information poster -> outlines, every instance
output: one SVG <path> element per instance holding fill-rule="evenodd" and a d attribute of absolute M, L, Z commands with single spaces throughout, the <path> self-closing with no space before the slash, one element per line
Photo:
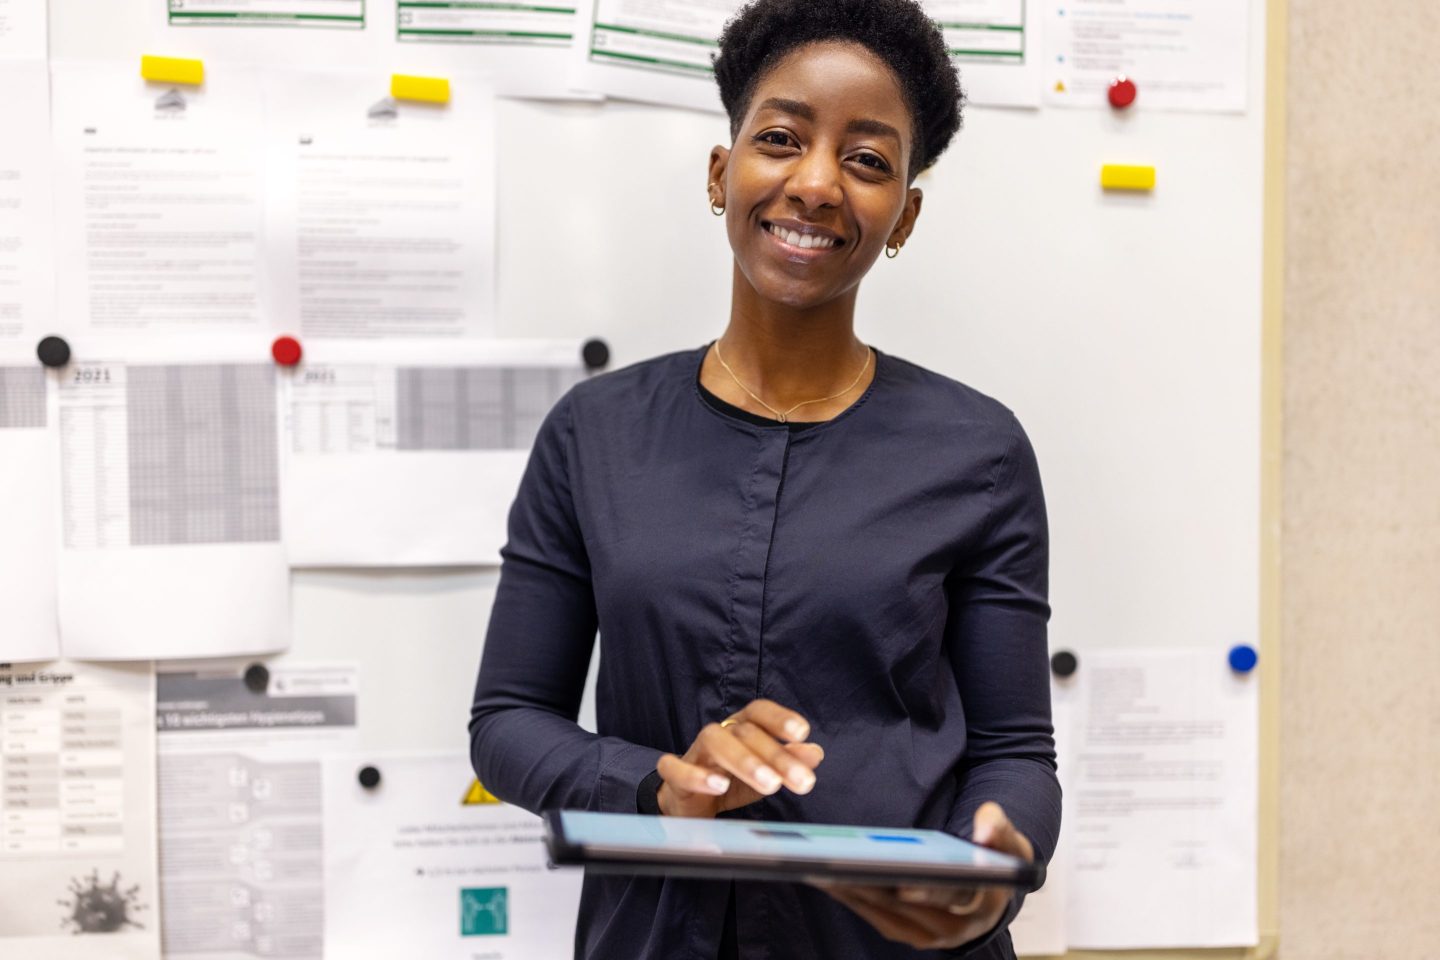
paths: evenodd
<path fill-rule="evenodd" d="M 255 957 L 319 960 L 323 957 L 323 871 L 324 825 L 321 800 L 321 755 L 356 747 L 357 671 L 353 665 L 273 665 L 261 685 L 246 676 L 247 663 L 205 664 L 168 669 L 157 677 L 158 781 L 164 943 L 166 960 L 244 960 Z"/>
<path fill-rule="evenodd" d="M 1053 104 L 1109 109 L 1107 95 L 1110 83 L 1123 76 L 1137 85 L 1136 108 L 1225 112 L 1242 112 L 1247 106 L 1247 56 L 1249 5 L 1245 0 L 1047 0 L 1046 35 L 1046 98 Z"/>
<path fill-rule="evenodd" d="M 924 0 L 923 7 L 941 28 L 948 51 L 958 68 L 968 103 L 979 105 L 1036 107 L 1040 101 L 1042 79 L 1039 70 L 1039 47 L 1037 33 L 1036 0 Z"/>
<path fill-rule="evenodd" d="M 428 756 L 325 757 L 323 789 L 326 835 L 325 918 L 327 956 L 356 960 L 389 960 L 400 957 L 451 960 L 544 960 L 572 955 L 582 871 L 548 869 L 540 818 L 522 809 L 501 802 L 478 784 L 463 753 Z"/>
<path fill-rule="evenodd" d="M 397 0 L 397 37 L 402 41 L 413 40 L 567 47 L 573 38 L 576 10 L 572 3 L 536 4 L 493 2 L 479 2 L 475 0 Z"/>
<path fill-rule="evenodd" d="M 576 51 L 578 67 L 575 77 L 577 87 L 613 96 L 704 110 L 722 110 L 713 75 L 712 57 L 718 52 L 718 38 L 725 24 L 743 4 L 726 0 L 590 0 L 581 9 L 581 26 Z"/>
<path fill-rule="evenodd" d="M 70 365 L 58 388 L 61 512 L 59 615 L 65 655 L 93 659 L 149 659 L 273 652 L 289 645 L 289 573 L 280 539 L 276 388 L 274 363 L 122 363 L 98 359 Z"/>
<path fill-rule="evenodd" d="M 151 665 L 101 665 L 54 661 L 30 666 L 0 665 L 0 957 L 34 960 L 156 960 L 160 957 L 155 842 L 154 674 Z"/>
<path fill-rule="evenodd" d="M 171 25 L 269 25 L 275 26 L 363 28 L 365 23 L 365 0 L 168 0 L 168 17 Z"/>

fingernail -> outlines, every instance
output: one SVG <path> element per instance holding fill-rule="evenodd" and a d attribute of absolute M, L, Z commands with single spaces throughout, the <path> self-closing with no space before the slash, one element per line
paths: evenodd
<path fill-rule="evenodd" d="M 804 793 L 809 791 L 814 786 L 816 779 L 813 773 L 802 767 L 792 768 L 789 775 L 792 786 L 798 791 Z"/>
<path fill-rule="evenodd" d="M 921 903 L 925 902 L 927 898 L 925 892 L 919 889 L 902 887 L 898 891 L 898 899 L 908 903 Z"/>
<path fill-rule="evenodd" d="M 708 786 L 713 790 L 722 793 L 728 790 L 730 786 L 730 780 L 723 776 L 717 774 L 713 774 L 708 776 L 706 781 Z"/>
<path fill-rule="evenodd" d="M 762 766 L 755 772 L 755 778 L 766 792 L 773 792 L 778 789 L 781 783 L 781 779 L 775 770 Z"/>
<path fill-rule="evenodd" d="M 791 719 L 784 724 L 784 731 L 786 736 L 793 741 L 803 741 L 809 736 L 809 725 L 799 720 Z"/>

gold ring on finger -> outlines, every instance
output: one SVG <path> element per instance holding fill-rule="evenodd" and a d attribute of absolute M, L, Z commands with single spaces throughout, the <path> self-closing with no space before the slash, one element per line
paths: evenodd
<path fill-rule="evenodd" d="M 721 721 L 719 725 L 722 729 L 736 724 L 740 721 L 736 718 L 731 717 Z"/>

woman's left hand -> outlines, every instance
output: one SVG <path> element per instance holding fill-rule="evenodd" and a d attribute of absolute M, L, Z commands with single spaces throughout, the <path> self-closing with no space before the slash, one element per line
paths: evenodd
<path fill-rule="evenodd" d="M 1010 902 L 1014 889 L 1002 886 L 963 888 L 948 886 L 918 886 L 888 887 L 811 881 L 862 917 L 887 939 L 921 949 L 954 948 L 982 937 L 996 926 Z M 1031 842 L 1011 824 L 1000 805 L 992 801 L 982 805 L 975 814 L 972 841 L 981 845 L 1034 862 Z"/>

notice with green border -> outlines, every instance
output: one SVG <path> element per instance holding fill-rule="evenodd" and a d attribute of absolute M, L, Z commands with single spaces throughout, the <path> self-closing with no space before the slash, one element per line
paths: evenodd
<path fill-rule="evenodd" d="M 594 6 L 594 23 L 590 38 L 588 57 L 592 62 L 708 78 L 714 74 L 710 58 L 718 49 L 717 39 L 725 22 L 735 11 L 705 0 L 593 0 Z"/>
<path fill-rule="evenodd" d="M 168 23 L 173 26 L 263 26 L 363 28 L 365 23 L 365 0 L 168 0 Z"/>
<path fill-rule="evenodd" d="M 401 41 L 421 41 L 565 47 L 571 43 L 575 31 L 576 6 L 563 4 L 486 2 L 479 0 L 397 0 L 397 39 Z"/>
<path fill-rule="evenodd" d="M 924 9 L 941 27 L 950 55 L 958 61 L 972 63 L 1023 63 L 1026 55 L 1026 0 L 924 0 Z"/>

